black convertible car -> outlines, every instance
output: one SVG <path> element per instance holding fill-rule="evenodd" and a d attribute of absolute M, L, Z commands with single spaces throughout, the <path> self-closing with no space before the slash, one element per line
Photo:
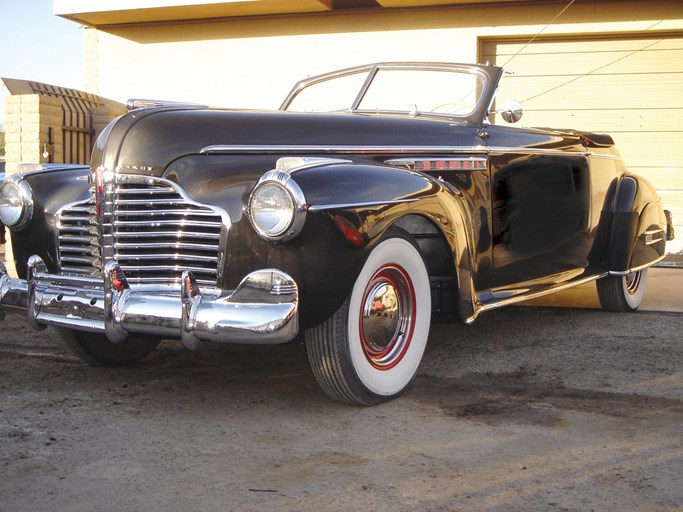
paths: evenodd
<path fill-rule="evenodd" d="M 502 69 L 494 66 L 432 63 L 383 63 L 343 70 L 299 82 L 278 111 L 239 111 L 151 101 L 131 102 L 131 112 L 113 121 L 98 138 L 90 167 L 59 166 L 29 170 L 9 177 L 0 190 L 0 219 L 10 228 L 18 279 L 10 278 L 0 265 L 0 311 L 26 311 L 33 327 L 55 326 L 68 347 L 83 360 L 96 365 L 125 364 L 144 357 L 164 338 L 180 339 L 191 350 L 201 341 L 271 344 L 304 340 L 314 377 L 329 396 L 348 403 L 371 405 L 399 396 L 413 379 L 423 354 L 432 320 L 471 322 L 482 312 L 595 280 L 603 308 L 623 312 L 636 310 L 643 295 L 648 267 L 664 258 L 666 240 L 673 237 L 671 218 L 651 184 L 626 170 L 610 136 L 569 130 L 524 129 L 494 124 L 494 115 L 513 122 L 522 115 L 519 103 L 492 110 Z"/>

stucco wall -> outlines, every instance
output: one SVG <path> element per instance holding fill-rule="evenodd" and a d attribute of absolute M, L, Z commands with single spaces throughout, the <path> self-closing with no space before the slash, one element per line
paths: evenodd
<path fill-rule="evenodd" d="M 86 86 L 91 92 L 121 101 L 134 97 L 184 101 L 236 108 L 277 108 L 296 80 L 328 71 L 378 61 L 411 61 L 482 62 L 486 42 L 510 39 L 519 43 L 521 53 L 534 51 L 522 43 L 537 36 L 562 38 L 568 41 L 619 37 L 634 38 L 670 37 L 683 33 L 683 1 L 675 0 L 622 1 L 617 0 L 577 1 L 558 17 L 569 1 L 563 0 L 427 8 L 338 11 L 324 13 L 133 25 L 86 31 Z M 645 141 L 642 137 L 622 148 L 626 155 L 654 147 L 666 174 L 680 176 L 683 171 L 678 148 L 683 146 L 680 129 L 672 128 L 664 137 L 658 132 L 667 131 L 658 126 Z M 669 180 L 656 185 L 678 218 L 683 217 L 683 190 Z M 619 95 L 621 85 L 617 76 L 612 87 L 589 91 L 590 95 Z M 553 126 L 574 126 L 572 117 L 563 118 L 555 113 L 547 124 Z M 662 73 L 662 78 L 683 89 L 683 73 Z M 552 64 L 555 75 L 562 76 L 563 54 L 558 54 Z M 500 63 L 514 73 L 516 60 L 522 69 L 522 56 Z M 566 105 L 579 105 L 584 96 L 572 98 L 567 92 Z M 609 114 L 618 122 L 627 110 L 620 108 Z M 669 248 L 677 252 L 683 250 L 681 236 Z M 581 125 L 584 130 L 605 130 L 598 127 Z M 537 75 L 543 75 L 546 70 L 539 69 Z"/>
<path fill-rule="evenodd" d="M 86 85 L 91 92 L 122 101 L 132 96 L 197 102 L 225 106 L 265 108 L 276 108 L 297 79 L 327 71 L 374 61 L 411 60 L 474 62 L 478 60 L 480 38 L 506 36 L 533 36 L 537 34 L 586 34 L 646 32 L 683 29 L 683 4 L 675 0 L 661 1 L 575 3 L 550 27 L 545 27 L 567 3 L 509 4 L 468 7 L 443 7 L 267 17 L 123 27 L 86 31 Z"/>

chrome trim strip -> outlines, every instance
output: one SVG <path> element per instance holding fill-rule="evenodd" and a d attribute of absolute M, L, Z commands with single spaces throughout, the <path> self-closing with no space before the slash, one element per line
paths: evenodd
<path fill-rule="evenodd" d="M 380 154 L 441 153 L 486 153 L 487 149 L 483 146 L 465 146 L 461 147 L 451 146 L 365 146 L 343 145 L 211 145 L 201 149 L 199 154 L 242 154 L 246 153 L 265 154 L 300 153 L 327 154 L 332 153 L 365 154 Z"/>
<path fill-rule="evenodd" d="M 286 154 L 290 153 L 301 154 L 387 154 L 463 154 L 477 155 L 502 154 L 534 154 L 591 157 L 612 159 L 617 160 L 615 156 L 583 152 L 569 152 L 558 149 L 512 147 L 460 146 L 366 146 L 344 145 L 211 145 L 201 149 L 199 154 Z"/>
<path fill-rule="evenodd" d="M 586 152 L 586 156 L 597 159 L 604 159 L 608 160 L 619 161 L 618 157 L 614 155 L 597 153 L 590 152 Z"/>
<path fill-rule="evenodd" d="M 599 279 L 609 275 L 623 276 L 652 266 L 665 259 L 665 255 L 653 261 L 638 267 L 632 268 L 626 271 L 610 271 L 557 285 L 535 292 L 528 293 L 528 289 L 519 291 L 517 294 L 515 290 L 510 290 L 514 295 L 490 303 L 482 304 L 477 304 L 474 314 L 465 320 L 466 324 L 470 324 L 477 318 L 480 313 L 493 309 L 538 298 L 588 283 Z M 480 296 L 484 296 L 484 291 Z"/>
<path fill-rule="evenodd" d="M 140 99 L 134 98 L 127 100 L 125 106 L 128 111 L 133 111 L 145 109 L 162 107 L 185 108 L 191 107 L 200 108 L 207 108 L 207 105 L 193 103 L 169 101 L 148 99 Z"/>
<path fill-rule="evenodd" d="M 658 258 L 652 261 L 642 265 L 635 267 L 629 269 L 625 271 L 609 271 L 609 275 L 622 276 L 648 268 L 660 262 L 666 258 L 666 255 L 663 255 Z"/>
<path fill-rule="evenodd" d="M 584 151 L 576 151 L 572 152 L 560 149 L 535 148 L 531 147 L 506 147 L 495 146 L 487 148 L 488 154 L 537 154 L 548 155 L 567 156 L 600 157 L 606 156 L 611 159 L 617 159 L 610 155 L 602 155 Z"/>
<path fill-rule="evenodd" d="M 417 201 L 419 199 L 413 198 L 408 199 L 385 201 L 368 202 L 348 203 L 312 205 L 308 207 L 308 212 L 317 212 L 336 209 L 372 208 L 377 208 L 389 205 L 403 204 Z"/>
<path fill-rule="evenodd" d="M 277 160 L 275 170 L 291 174 L 291 173 L 302 170 L 318 167 L 339 164 L 348 164 L 353 163 L 352 161 L 347 159 L 308 157 L 282 157 Z"/>

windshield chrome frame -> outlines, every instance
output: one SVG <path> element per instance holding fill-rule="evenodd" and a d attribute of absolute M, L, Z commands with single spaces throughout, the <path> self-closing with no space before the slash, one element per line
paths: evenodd
<path fill-rule="evenodd" d="M 503 70 L 495 66 L 489 66 L 452 63 L 384 62 L 348 68 L 308 78 L 297 82 L 280 107 L 281 111 L 286 111 L 296 97 L 305 89 L 320 83 L 356 74 L 367 73 L 365 80 L 347 112 L 369 114 L 412 115 L 407 111 L 396 111 L 364 110 L 359 108 L 360 104 L 370 88 L 373 81 L 380 70 L 414 70 L 437 71 L 452 71 L 478 75 L 482 80 L 482 92 L 477 102 L 470 113 L 465 115 L 457 115 L 446 113 L 424 112 L 416 112 L 412 116 L 431 116 L 450 119 L 461 119 L 478 125 L 483 123 L 494 98 L 498 83 Z"/>

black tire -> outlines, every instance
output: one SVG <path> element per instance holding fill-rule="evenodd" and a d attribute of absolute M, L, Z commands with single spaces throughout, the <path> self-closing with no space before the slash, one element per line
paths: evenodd
<path fill-rule="evenodd" d="M 644 295 L 647 279 L 647 268 L 624 276 L 609 276 L 599 279 L 596 283 L 597 291 L 602 308 L 607 311 L 616 312 L 633 312 L 637 310 L 642 301 Z"/>
<path fill-rule="evenodd" d="M 345 303 L 324 323 L 307 331 L 305 337 L 306 348 L 311 369 L 319 385 L 333 399 L 355 405 L 373 405 L 394 399 L 405 391 L 415 376 L 427 342 L 431 317 L 431 297 L 429 277 L 419 249 L 412 240 L 401 235 L 395 235 L 382 241 L 373 249 Z"/>
<path fill-rule="evenodd" d="M 157 347 L 161 340 L 155 337 L 130 337 L 121 343 L 115 344 L 111 342 L 102 334 L 79 331 L 65 328 L 57 328 L 57 333 L 71 353 L 92 366 L 122 366 L 134 363 L 146 357 Z"/>

